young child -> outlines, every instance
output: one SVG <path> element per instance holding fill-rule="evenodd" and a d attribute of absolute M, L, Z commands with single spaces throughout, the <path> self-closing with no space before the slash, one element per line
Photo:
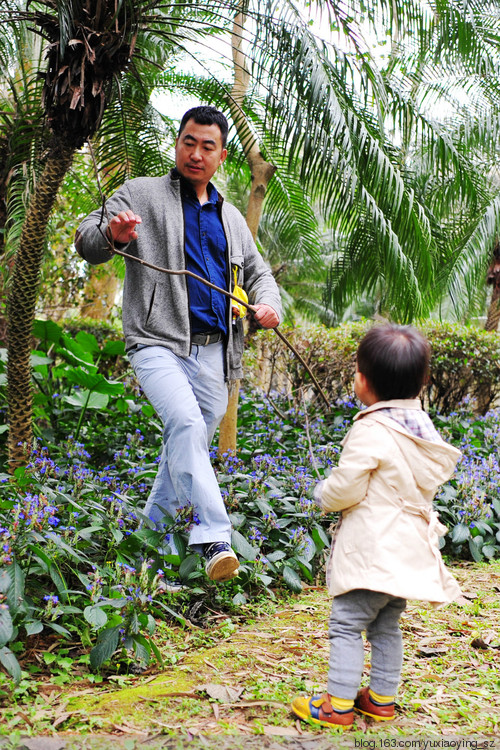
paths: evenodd
<path fill-rule="evenodd" d="M 368 407 L 356 415 L 353 426 L 344 440 L 339 465 L 315 489 L 315 497 L 324 512 L 342 511 L 334 536 L 327 574 L 328 591 L 334 596 L 329 625 L 330 654 L 327 693 L 311 697 L 295 697 L 291 708 L 298 717 L 324 726 L 353 724 L 354 710 L 380 721 L 394 719 L 394 702 L 402 668 L 403 648 L 399 620 L 408 599 L 444 603 L 460 597 L 460 587 L 444 565 L 438 547 L 438 540 L 446 531 L 432 507 L 433 498 L 439 486 L 449 479 L 461 454 L 458 450 L 444 442 L 423 410 L 418 396 L 427 376 L 430 346 L 417 330 L 409 326 L 377 325 L 366 334 L 358 347 L 355 392 L 359 400 Z M 364 664 L 363 630 L 371 646 L 370 685 L 359 690 Z"/>

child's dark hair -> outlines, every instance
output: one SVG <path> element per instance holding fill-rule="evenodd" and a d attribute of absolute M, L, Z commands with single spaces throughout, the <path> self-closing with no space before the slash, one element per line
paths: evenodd
<path fill-rule="evenodd" d="M 366 377 L 378 400 L 404 399 L 417 397 L 427 379 L 430 355 L 430 348 L 426 339 L 413 326 L 402 326 L 391 324 L 373 326 L 360 342 L 357 353 L 357 369 Z"/>
<path fill-rule="evenodd" d="M 228 122 L 224 114 L 213 106 L 201 105 L 190 109 L 184 114 L 181 120 L 178 135 L 180 136 L 188 121 L 192 118 L 197 124 L 204 125 L 209 125 L 216 124 L 221 131 L 222 145 L 224 149 L 226 146 L 228 131 Z"/>

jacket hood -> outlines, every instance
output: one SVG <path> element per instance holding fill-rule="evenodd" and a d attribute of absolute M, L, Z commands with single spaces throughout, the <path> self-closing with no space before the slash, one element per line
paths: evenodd
<path fill-rule="evenodd" d="M 394 439 L 400 448 L 415 479 L 417 485 L 424 490 L 435 491 L 437 485 L 443 484 L 452 476 L 457 462 L 462 454 L 458 449 L 443 441 L 431 441 L 420 437 L 412 433 L 393 419 L 385 414 L 381 414 L 379 410 L 393 407 L 403 409 L 422 411 L 420 399 L 408 399 L 379 402 L 358 413 L 354 419 L 372 420 L 383 424 L 391 429 Z"/>

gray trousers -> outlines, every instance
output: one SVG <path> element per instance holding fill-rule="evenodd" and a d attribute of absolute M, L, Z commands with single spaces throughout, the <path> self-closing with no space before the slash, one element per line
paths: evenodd
<path fill-rule="evenodd" d="M 128 355 L 143 391 L 163 422 L 163 447 L 158 472 L 143 513 L 161 529 L 166 515 L 173 517 L 181 506 L 192 504 L 199 520 L 191 529 L 188 542 L 195 551 L 202 552 L 202 544 L 218 541 L 231 542 L 231 526 L 209 456 L 209 446 L 227 407 L 228 391 L 224 378 L 224 355 L 223 344 L 219 342 L 204 347 L 193 345 L 191 355 L 182 359 L 164 346 L 148 346 L 134 350 Z M 173 543 L 168 534 L 166 541 L 176 553 Z"/>
<path fill-rule="evenodd" d="M 399 682 L 403 657 L 402 635 L 399 626 L 399 619 L 406 606 L 406 600 L 383 593 L 362 589 L 356 589 L 334 598 L 329 623 L 330 655 L 328 677 L 328 692 L 335 697 L 346 699 L 354 699 L 360 686 L 364 665 L 364 649 L 362 632 L 366 631 L 367 639 L 371 645 L 370 688 L 380 695 L 392 696 L 396 694 Z"/>

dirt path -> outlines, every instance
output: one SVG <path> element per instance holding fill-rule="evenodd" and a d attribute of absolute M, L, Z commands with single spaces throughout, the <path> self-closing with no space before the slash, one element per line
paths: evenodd
<path fill-rule="evenodd" d="M 326 750 L 333 747 L 379 749 L 388 748 L 500 748 L 500 602 L 500 562 L 487 565 L 462 564 L 454 569 L 466 595 L 465 602 L 437 610 L 411 603 L 404 616 L 405 659 L 396 720 L 390 724 L 376 724 L 357 717 L 352 730 L 323 729 L 296 722 L 288 707 L 294 694 L 324 691 L 328 656 L 327 623 L 330 601 L 323 589 L 310 589 L 242 626 L 219 618 L 212 631 L 161 627 L 158 645 L 172 665 L 139 677 L 115 677 L 97 686 L 85 679 L 61 686 L 47 680 L 41 681 L 36 699 L 1 709 L 1 750 L 24 747 L 28 750 L 84 750 L 209 748 L 216 750 L 281 750 Z"/>

